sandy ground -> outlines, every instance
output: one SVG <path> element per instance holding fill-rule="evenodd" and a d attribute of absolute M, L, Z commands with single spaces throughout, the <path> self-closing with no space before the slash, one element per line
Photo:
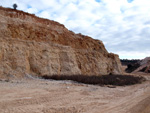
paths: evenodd
<path fill-rule="evenodd" d="M 69 81 L 54 81 L 35 79 L 13 80 L 8 81 L 2 80 L 0 82 L 0 113 L 150 113 L 150 76 L 147 76 L 147 81 L 141 84 L 134 85 L 130 86 L 126 86 L 122 87 L 118 86 L 114 88 L 110 88 L 106 86 L 105 87 L 90 85 L 80 84 Z"/>

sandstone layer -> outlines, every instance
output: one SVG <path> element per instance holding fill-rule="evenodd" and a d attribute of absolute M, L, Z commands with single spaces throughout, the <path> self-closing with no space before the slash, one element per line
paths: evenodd
<path fill-rule="evenodd" d="M 35 15 L 12 9 L 0 7 L 0 75 L 6 76 L 17 76 L 17 77 L 28 74 L 41 76 L 44 75 L 51 75 L 55 74 L 60 75 L 66 74 L 67 75 L 77 74 L 88 75 L 101 75 L 113 73 L 116 74 L 122 74 L 121 64 L 118 55 L 112 53 L 108 53 L 101 41 L 92 39 L 91 37 L 80 34 L 76 34 L 69 30 L 63 25 L 57 22 L 37 17 Z"/>

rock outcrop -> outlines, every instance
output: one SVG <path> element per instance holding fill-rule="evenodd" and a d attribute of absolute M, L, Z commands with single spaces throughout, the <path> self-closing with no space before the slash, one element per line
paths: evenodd
<path fill-rule="evenodd" d="M 136 69 L 133 71 L 133 73 L 138 72 L 150 73 L 150 57 L 147 57 L 145 58 L 139 62 L 139 64 L 140 66 Z"/>
<path fill-rule="evenodd" d="M 0 75 L 7 76 L 13 75 L 18 77 L 27 74 L 42 76 L 43 75 L 51 75 L 55 74 L 60 75 L 71 75 L 75 74 L 90 75 L 101 75 L 113 73 L 118 74 L 122 74 L 121 64 L 118 56 L 112 53 L 108 53 L 101 41 L 92 39 L 91 37 L 85 36 L 80 34 L 76 34 L 69 30 L 63 25 L 57 22 L 37 17 L 35 15 L 12 9 L 0 7 Z"/>
<path fill-rule="evenodd" d="M 141 60 L 139 60 L 135 63 L 128 64 L 126 71 L 128 73 L 135 73 L 139 72 L 150 73 L 150 57 L 147 57 Z"/>

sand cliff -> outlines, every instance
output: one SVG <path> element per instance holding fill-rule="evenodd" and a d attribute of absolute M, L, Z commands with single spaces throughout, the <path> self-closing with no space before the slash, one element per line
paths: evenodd
<path fill-rule="evenodd" d="M 70 31 L 63 25 L 57 22 L 37 17 L 35 15 L 12 9 L 0 7 L 0 66 L 0 75 L 4 77 L 4 76 L 8 76 L 12 75 L 17 77 L 28 74 L 41 76 L 46 74 L 47 75 L 51 75 L 55 74 L 62 75 L 64 74 L 69 75 L 75 74 L 90 75 L 101 75 L 113 73 L 118 74 L 122 74 L 121 64 L 118 55 L 112 53 L 108 53 L 101 41 L 92 39 L 91 37 L 80 34 L 75 34 L 74 32 Z"/>

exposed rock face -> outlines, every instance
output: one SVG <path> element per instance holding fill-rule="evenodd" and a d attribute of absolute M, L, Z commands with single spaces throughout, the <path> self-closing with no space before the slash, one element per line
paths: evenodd
<path fill-rule="evenodd" d="M 150 73 L 150 57 L 147 57 L 142 60 L 137 61 L 137 62 L 132 64 L 132 63 L 128 65 L 127 70 L 126 68 L 126 72 L 131 73 L 131 72 L 134 73 L 139 72 Z"/>
<path fill-rule="evenodd" d="M 150 73 L 150 57 L 147 57 L 145 58 L 139 62 L 139 64 L 140 66 L 135 70 L 132 72 L 139 72 Z"/>
<path fill-rule="evenodd" d="M 104 46 L 102 42 L 98 40 L 95 40 L 87 36 L 84 36 L 80 34 L 76 34 L 66 29 L 63 25 L 56 22 L 45 19 L 39 18 L 33 15 L 24 12 L 11 9 L 8 9 L 0 7 L 0 75 L 5 75 L 3 76 L 10 75 L 21 76 L 27 74 L 34 74 L 40 76 L 47 74 L 47 75 L 51 75 L 56 74 L 61 75 L 63 74 L 70 75 L 74 74 L 93 75 L 109 74 L 112 73 L 118 74 L 122 73 L 121 64 L 118 56 L 112 53 L 108 53 Z"/>

